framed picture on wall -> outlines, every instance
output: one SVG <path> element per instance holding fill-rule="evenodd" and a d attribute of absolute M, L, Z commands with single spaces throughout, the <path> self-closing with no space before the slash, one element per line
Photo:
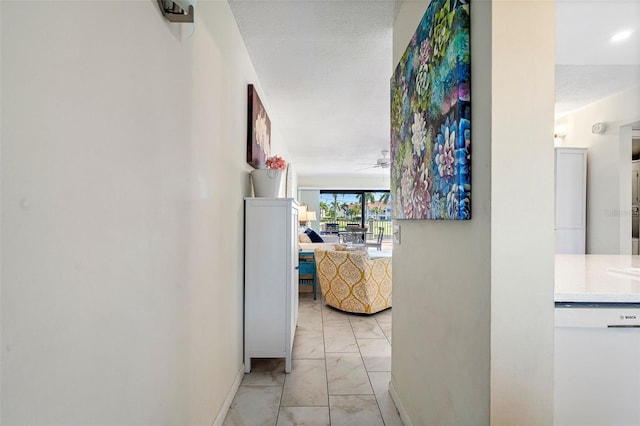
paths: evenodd
<path fill-rule="evenodd" d="M 268 115 L 253 85 L 249 83 L 248 88 L 248 120 L 247 143 L 247 162 L 255 168 L 265 168 L 266 159 L 270 154 L 270 139 L 271 123 Z"/>
<path fill-rule="evenodd" d="M 432 0 L 408 45 L 391 79 L 391 192 L 393 196 L 393 219 L 432 219 L 471 220 L 471 108 L 470 15 L 470 3 L 465 0 Z"/>

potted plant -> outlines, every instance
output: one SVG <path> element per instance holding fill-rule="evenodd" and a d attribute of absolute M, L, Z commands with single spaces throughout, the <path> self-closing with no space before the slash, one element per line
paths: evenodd
<path fill-rule="evenodd" d="M 264 197 L 275 198 L 279 197 L 282 178 L 285 172 L 287 165 L 286 161 L 281 157 L 275 155 L 267 158 L 266 161 L 266 168 L 255 169 L 250 174 L 253 185 L 255 197 Z"/>

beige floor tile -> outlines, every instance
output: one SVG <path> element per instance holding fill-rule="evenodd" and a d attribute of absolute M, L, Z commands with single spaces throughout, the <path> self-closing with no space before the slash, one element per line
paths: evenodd
<path fill-rule="evenodd" d="M 323 326 L 326 327 L 351 327 L 351 325 L 347 317 L 332 317 L 328 318 L 324 317 L 323 320 Z"/>
<path fill-rule="evenodd" d="M 282 395 L 281 406 L 297 407 L 298 406 L 327 406 L 328 402 L 327 383 L 327 379 L 325 365 L 325 360 L 321 359 L 316 360 L 314 359 L 308 360 L 292 360 L 292 372 L 286 375 Z"/>
<path fill-rule="evenodd" d="M 273 386 L 260 387 L 256 386 L 240 386 L 236 394 L 229 410 L 223 424 L 225 426 L 244 426 L 248 425 L 257 426 L 270 426 L 275 425 L 278 415 L 281 392 L 281 388 Z"/>
<path fill-rule="evenodd" d="M 298 322 L 297 326 L 298 330 L 322 330 L 322 305 L 311 298 L 300 298 L 298 312 Z"/>
<path fill-rule="evenodd" d="M 381 323 L 380 326 L 383 332 L 390 344 L 392 344 L 392 324 L 390 323 Z"/>
<path fill-rule="evenodd" d="M 373 316 L 379 324 L 386 323 L 391 323 L 392 321 L 392 312 L 391 308 L 390 308 L 383 311 L 377 313 L 373 315 Z"/>
<path fill-rule="evenodd" d="M 295 335 L 292 355 L 292 359 L 320 359 L 324 358 L 324 345 L 323 332 L 319 330 L 297 330 Z"/>
<path fill-rule="evenodd" d="M 349 325 L 348 327 L 325 327 L 324 330 L 325 352 L 357 352 L 359 351 L 355 337 L 352 329 Z"/>
<path fill-rule="evenodd" d="M 324 305 L 322 312 L 323 318 L 323 323 L 325 327 L 340 326 L 346 327 L 350 327 L 349 317 L 346 313 L 338 311 L 334 309 Z"/>
<path fill-rule="evenodd" d="M 299 315 L 297 325 L 297 330 L 314 331 L 322 331 L 323 327 L 321 313 L 316 315 Z"/>
<path fill-rule="evenodd" d="M 379 425 L 398 426 L 402 423 L 388 392 L 391 363 L 391 309 L 369 316 L 350 314 L 326 306 L 320 295 L 316 301 L 309 295 L 300 295 L 298 324 L 294 341 L 292 369 L 290 374 L 284 374 L 284 359 L 252 359 L 252 373 L 245 375 L 224 422 L 225 426 L 295 425 L 328 426 L 374 426 Z"/>
<path fill-rule="evenodd" d="M 391 377 L 391 372 L 369 372 L 369 376 L 385 425 L 386 426 L 401 426 L 403 425 L 395 405 L 392 400 L 388 390 Z"/>
<path fill-rule="evenodd" d="M 253 358 L 251 362 L 252 366 L 250 373 L 244 375 L 241 385 L 246 386 L 281 386 L 284 384 L 285 374 L 285 359 L 267 359 Z"/>
<path fill-rule="evenodd" d="M 322 304 L 317 301 L 313 301 L 313 299 L 305 298 L 300 297 L 299 302 L 299 312 L 320 313 L 322 312 Z"/>
<path fill-rule="evenodd" d="M 345 395 L 343 396 L 330 396 L 330 410 L 331 426 L 384 426 L 384 424 L 374 395 Z"/>
<path fill-rule="evenodd" d="M 329 407 L 281 407 L 278 417 L 277 426 L 330 426 L 329 411 Z"/>
<path fill-rule="evenodd" d="M 382 338 L 380 339 L 357 339 L 358 345 L 366 368 L 368 372 L 375 371 L 391 371 L 391 346 L 386 338 Z"/>
<path fill-rule="evenodd" d="M 385 336 L 377 321 L 373 318 L 369 317 L 350 317 L 350 321 L 356 338 L 384 338 Z"/>
<path fill-rule="evenodd" d="M 365 394 L 369 394 L 373 393 L 365 367 L 361 357 L 359 353 L 328 353 L 326 356 L 326 361 L 328 385 L 329 395 Z"/>
<path fill-rule="evenodd" d="M 298 314 L 298 318 L 301 319 L 305 320 L 310 319 L 321 319 L 322 317 L 322 311 L 318 309 L 314 309 L 313 307 L 309 307 L 304 309 L 303 308 L 299 308 Z"/>

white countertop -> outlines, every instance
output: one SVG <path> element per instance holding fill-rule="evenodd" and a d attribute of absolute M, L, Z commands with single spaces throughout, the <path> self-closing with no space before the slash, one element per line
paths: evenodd
<path fill-rule="evenodd" d="M 559 255 L 555 256 L 555 302 L 583 302 L 636 303 L 640 302 L 640 256 L 636 255 Z"/>

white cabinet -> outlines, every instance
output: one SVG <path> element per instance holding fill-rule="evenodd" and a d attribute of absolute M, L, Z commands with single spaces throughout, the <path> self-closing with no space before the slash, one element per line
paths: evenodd
<path fill-rule="evenodd" d="M 245 200 L 245 245 L 244 314 L 244 358 L 245 372 L 251 372 L 251 358 L 285 358 L 285 372 L 291 372 L 291 355 L 298 313 L 298 252 L 297 247 L 298 203 L 292 198 L 247 198 Z"/>
<path fill-rule="evenodd" d="M 571 254 L 584 254 L 586 247 L 586 190 L 587 148 L 555 148 L 555 239 L 556 253 Z"/>

